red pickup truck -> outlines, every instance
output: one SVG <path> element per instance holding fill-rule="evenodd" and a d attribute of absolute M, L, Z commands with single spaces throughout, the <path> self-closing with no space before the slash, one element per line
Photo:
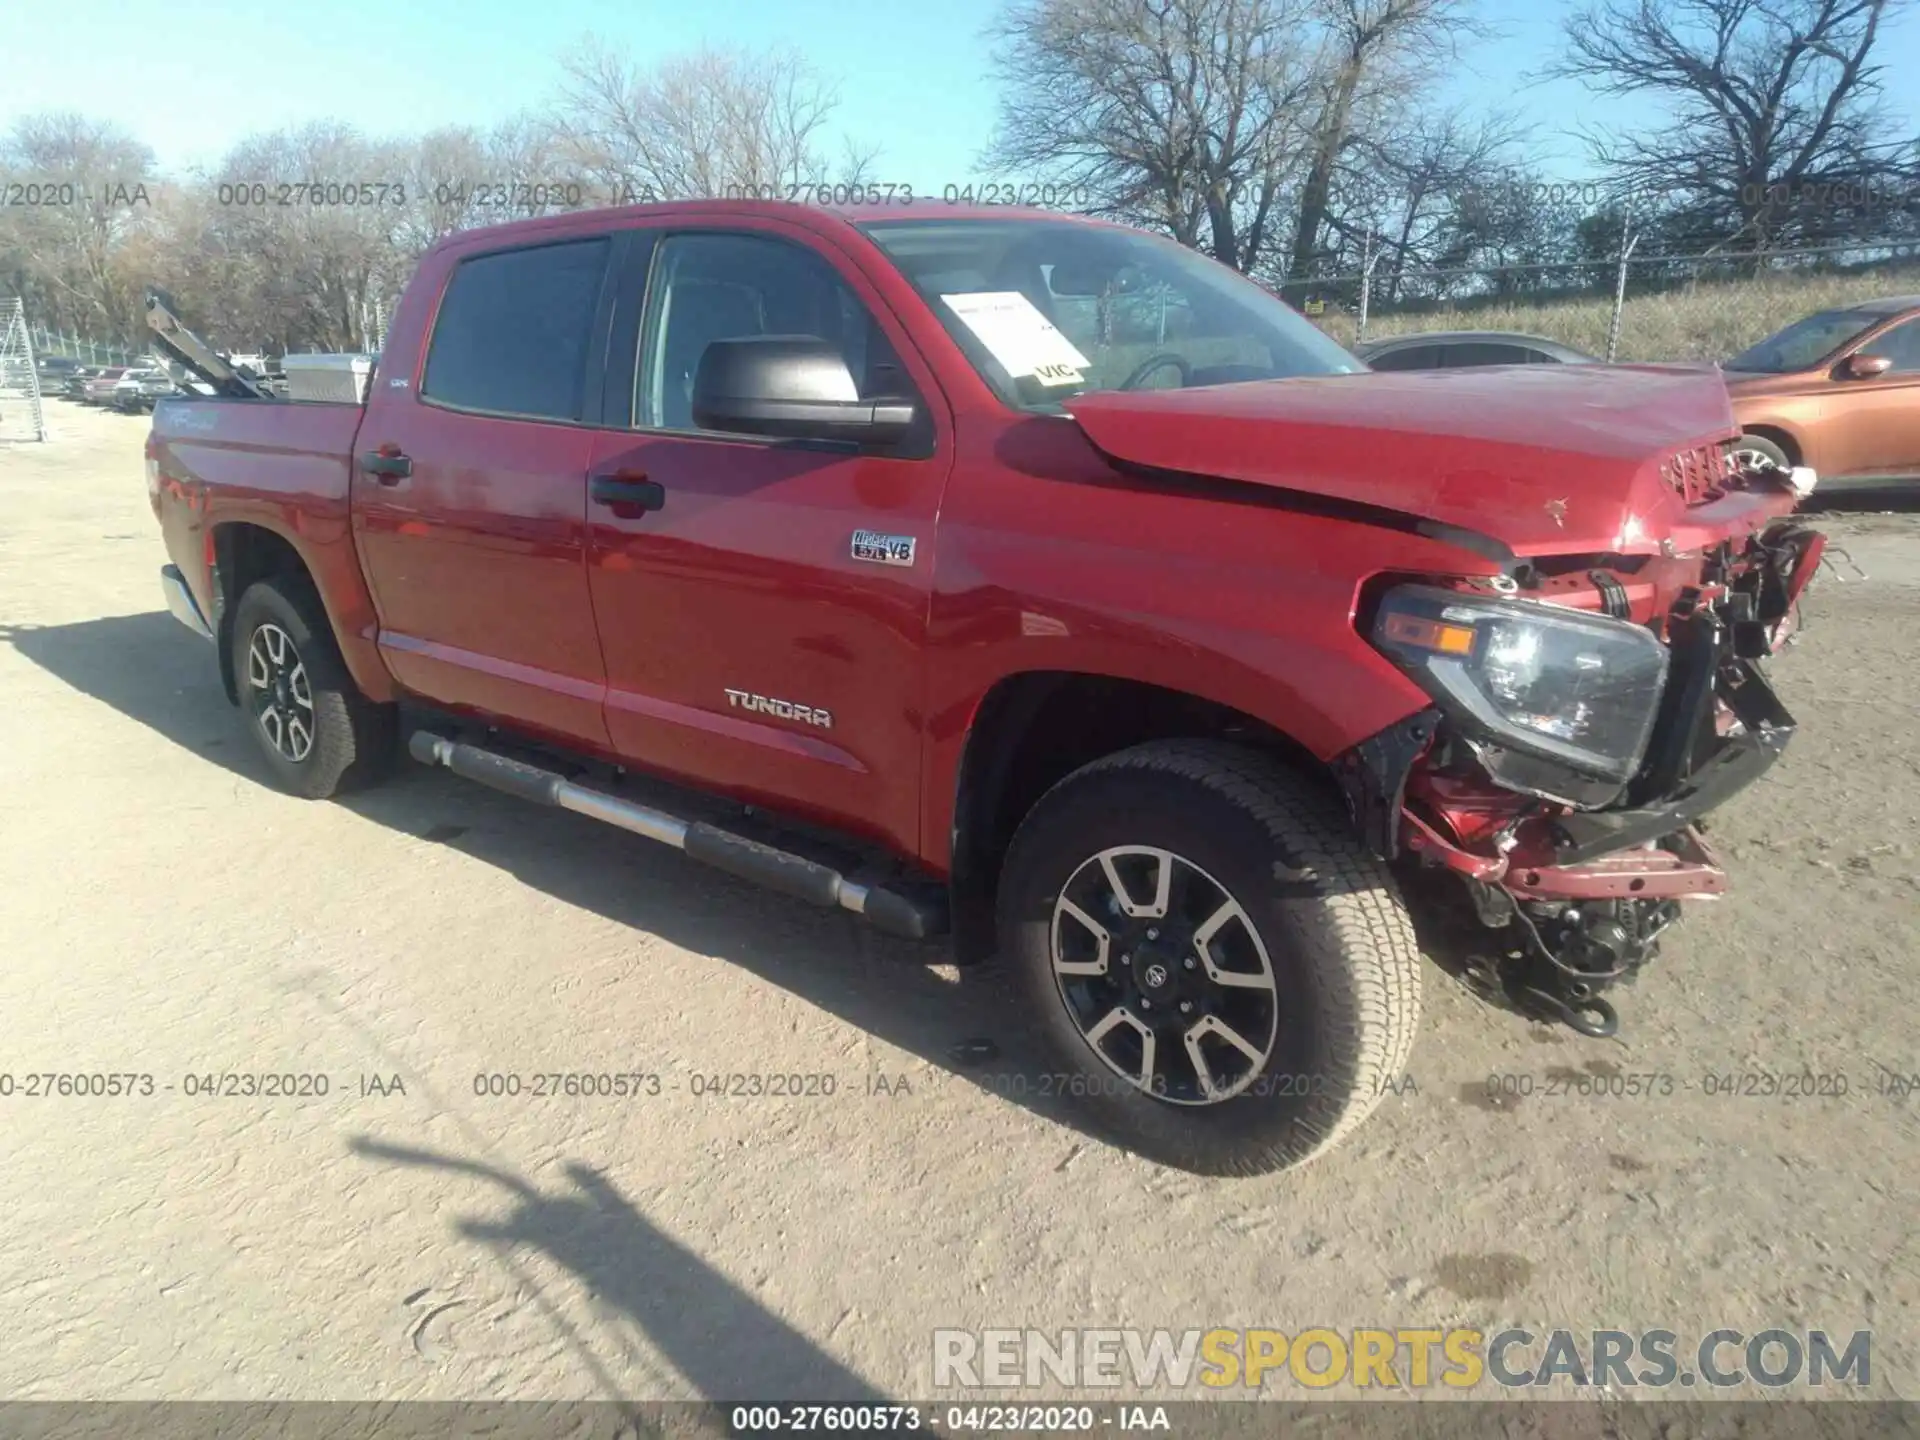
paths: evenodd
<path fill-rule="evenodd" d="M 1487 970 L 1521 1009 L 1609 1035 L 1618 1019 L 1601 992 L 1640 969 L 1686 898 L 1718 894 L 1726 878 L 1694 821 L 1769 767 L 1793 731 L 1760 666 L 1787 631 L 1823 540 L 1792 517 L 1810 474 L 1730 469 L 1733 416 L 1716 373 L 1645 367 L 1519 367 L 1376 375 L 1254 284 L 1167 240 L 1079 218 L 944 206 L 840 212 L 754 202 L 691 202 L 547 218 L 458 234 L 428 253 L 405 296 L 364 406 L 242 398 L 162 402 L 148 448 L 148 486 L 172 562 L 162 577 L 173 612 L 216 643 L 222 678 L 282 784 L 314 799 L 377 776 L 395 750 L 405 702 L 413 756 L 534 801 L 561 806 L 910 937 L 948 934 L 959 963 L 1002 956 L 1020 1010 L 1095 1127 L 1147 1155 L 1202 1172 L 1254 1172 L 1307 1161 L 1354 1128 L 1404 1071 L 1417 1026 L 1420 958 L 1393 865 L 1458 878 L 1436 897 L 1482 927 Z M 792 821 L 780 841 L 711 807 Z"/>

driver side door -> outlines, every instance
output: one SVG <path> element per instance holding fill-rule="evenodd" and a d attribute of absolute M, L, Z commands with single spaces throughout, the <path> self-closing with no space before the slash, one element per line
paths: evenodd
<path fill-rule="evenodd" d="M 767 223 L 655 232 L 649 273 L 616 315 L 614 341 L 632 360 L 609 370 L 632 375 L 628 425 L 597 434 L 589 468 L 588 575 L 607 672 L 606 725 L 616 751 L 641 768 L 875 838 L 908 854 L 917 849 L 924 639 L 933 571 L 934 521 L 952 458 L 951 425 L 932 374 L 856 268 L 799 228 Z M 908 395 L 926 419 L 913 438 L 885 450 L 703 431 L 691 415 L 692 376 L 706 347 L 717 340 L 764 334 L 812 334 L 836 344 L 865 396 Z M 643 511 L 593 498 L 612 481 L 658 485 L 659 508 Z M 854 543 L 855 532 L 875 532 L 901 542 L 885 557 Z"/>
<path fill-rule="evenodd" d="M 1836 368 L 1827 407 L 1829 469 L 1836 478 L 1920 478 L 1920 317 L 1913 317 L 1882 332 L 1855 351 L 1858 355 L 1887 357 L 1893 365 L 1880 375 L 1861 379 L 1846 378 L 1842 366 Z"/>

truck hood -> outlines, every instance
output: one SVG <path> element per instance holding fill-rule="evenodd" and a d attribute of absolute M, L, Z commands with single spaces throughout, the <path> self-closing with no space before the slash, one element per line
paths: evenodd
<path fill-rule="evenodd" d="M 1726 387 L 1717 371 L 1680 367 L 1539 365 L 1334 375 L 1173 390 L 1097 392 L 1069 399 L 1064 406 L 1098 449 L 1125 468 L 1234 481 L 1392 514 L 1492 539 L 1516 554 L 1658 551 L 1683 531 L 1699 531 L 1670 475 L 1683 455 L 1694 464 L 1718 464 L 1713 447 L 1737 434 Z"/>

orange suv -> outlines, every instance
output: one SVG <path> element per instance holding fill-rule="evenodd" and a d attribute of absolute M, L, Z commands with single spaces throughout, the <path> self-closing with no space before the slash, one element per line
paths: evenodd
<path fill-rule="evenodd" d="M 1737 448 L 1749 463 L 1811 466 L 1825 483 L 1840 481 L 1859 483 L 1920 479 L 1920 295 L 1906 295 L 1819 312 L 1798 321 L 1724 363 L 1724 375 L 1742 433 Z"/>

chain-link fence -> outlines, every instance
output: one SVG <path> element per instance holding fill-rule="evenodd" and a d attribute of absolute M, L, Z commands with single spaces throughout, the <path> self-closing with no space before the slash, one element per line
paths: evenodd
<path fill-rule="evenodd" d="M 41 357 L 56 356 L 74 360 L 90 367 L 130 366 L 145 363 L 151 358 L 146 353 L 121 345 L 97 342 L 76 333 L 66 333 L 35 326 L 32 330 L 35 353 Z"/>
<path fill-rule="evenodd" d="M 75 332 L 64 332 L 33 325 L 31 329 L 36 355 L 71 359 L 90 367 L 132 366 L 152 364 L 164 367 L 165 360 L 150 351 L 119 344 L 96 341 Z M 382 350 L 396 304 L 394 300 L 376 299 L 362 307 L 363 332 L 368 338 L 370 351 Z"/>
<path fill-rule="evenodd" d="M 1888 295 L 1920 291 L 1920 241 L 1856 244 L 1764 254 L 1638 254 L 1630 241 L 1622 255 L 1609 260 L 1522 265 L 1402 270 L 1376 263 L 1370 272 L 1286 283 L 1278 288 L 1283 297 L 1343 344 L 1425 331 L 1460 330 L 1512 331 L 1542 336 L 1596 356 L 1624 361 L 1722 361 L 1806 313 Z"/>

